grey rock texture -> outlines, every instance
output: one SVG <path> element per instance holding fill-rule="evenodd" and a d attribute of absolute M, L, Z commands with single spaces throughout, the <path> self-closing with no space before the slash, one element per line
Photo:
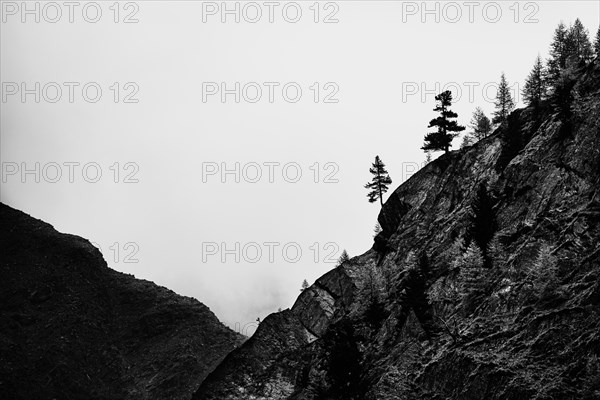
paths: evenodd
<path fill-rule="evenodd" d="M 383 231 L 375 238 L 373 248 L 331 271 L 300 295 L 292 309 L 268 317 L 249 341 L 233 352 L 210 374 L 195 394 L 193 399 L 294 399 L 298 400 L 321 399 L 397 399 L 600 399 L 600 231 L 600 63 L 597 59 L 594 64 L 581 70 L 573 92 L 572 119 L 563 121 L 550 104 L 544 103 L 539 111 L 528 108 L 515 111 L 491 136 L 470 147 L 444 155 L 419 171 L 390 195 L 378 218 Z M 465 296 L 463 275 L 467 269 L 466 242 L 471 242 L 477 192 L 481 186 L 490 197 L 494 238 L 485 249 L 486 259 L 477 276 L 477 291 Z M 427 262 L 419 265 L 422 254 Z M 533 271 L 543 272 L 537 279 Z"/>

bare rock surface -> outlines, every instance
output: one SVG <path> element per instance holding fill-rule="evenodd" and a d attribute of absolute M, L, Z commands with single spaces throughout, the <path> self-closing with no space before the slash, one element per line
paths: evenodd
<path fill-rule="evenodd" d="M 229 355 L 202 384 L 193 399 L 397 400 L 402 399 L 510 400 L 531 399 L 600 399 L 600 76 L 599 59 L 581 71 L 573 91 L 572 118 L 566 122 L 545 102 L 539 110 L 529 108 L 517 110 L 489 137 L 468 148 L 448 153 L 423 168 L 392 193 L 378 216 L 382 231 L 375 239 L 374 247 L 324 275 L 300 295 L 293 308 L 268 317 L 249 341 Z M 476 199 L 482 187 L 490 199 L 494 238 L 486 249 L 486 263 L 477 277 L 478 291 L 469 298 L 459 296 L 460 277 L 467 267 L 465 241 L 471 241 Z M 540 264 L 544 286 L 532 278 L 532 271 Z"/>

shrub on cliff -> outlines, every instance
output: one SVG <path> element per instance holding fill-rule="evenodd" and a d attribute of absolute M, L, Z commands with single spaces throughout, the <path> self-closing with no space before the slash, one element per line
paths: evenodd
<path fill-rule="evenodd" d="M 493 208 L 493 202 L 487 191 L 485 183 L 480 183 L 473 199 L 471 206 L 472 211 L 470 225 L 466 237 L 466 244 L 470 245 L 473 241 L 481 251 L 486 265 L 489 266 L 488 247 L 497 229 L 497 225 Z"/>
<path fill-rule="evenodd" d="M 458 286 L 462 301 L 467 311 L 471 310 L 476 298 L 484 293 L 488 283 L 488 269 L 484 267 L 484 260 L 483 253 L 476 243 L 471 243 L 459 261 L 459 282 Z"/>
<path fill-rule="evenodd" d="M 538 255 L 536 259 L 529 267 L 527 271 L 526 280 L 528 292 L 532 294 L 537 298 L 541 298 L 552 295 L 555 292 L 559 285 L 557 274 L 557 257 L 553 255 L 551 246 L 547 244 L 542 244 L 538 252 Z"/>
<path fill-rule="evenodd" d="M 350 258 L 346 250 L 344 249 L 341 255 L 338 260 L 338 264 L 336 265 L 340 266 L 346 262 L 349 261 Z"/>

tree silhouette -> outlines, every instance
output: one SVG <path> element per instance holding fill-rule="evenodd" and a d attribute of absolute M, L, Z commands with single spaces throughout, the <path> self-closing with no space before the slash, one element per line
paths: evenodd
<path fill-rule="evenodd" d="M 537 109 L 539 106 L 541 101 L 545 98 L 547 90 L 545 76 L 545 72 L 541 58 L 538 54 L 532 70 L 526 80 L 522 94 L 525 101 L 530 105 Z"/>
<path fill-rule="evenodd" d="M 465 135 L 464 136 L 460 146 L 461 149 L 465 148 L 472 145 L 474 141 L 473 137 L 469 134 L 468 133 Z"/>
<path fill-rule="evenodd" d="M 515 107 L 506 78 L 504 73 L 502 73 L 496 100 L 495 105 L 496 108 L 492 122 L 495 124 L 497 123 L 499 124 L 505 121 L 510 113 Z"/>
<path fill-rule="evenodd" d="M 559 78 L 561 70 L 563 70 L 566 66 L 569 53 L 568 32 L 562 20 L 555 31 L 553 41 L 550 48 L 550 57 L 547 62 L 548 72 L 548 83 L 553 86 Z"/>
<path fill-rule="evenodd" d="M 562 70 L 555 84 L 554 90 L 550 98 L 552 107 L 557 114 L 559 119 L 563 122 L 569 121 L 572 115 L 572 104 L 574 99 L 573 88 L 575 85 L 577 77 L 575 69 L 573 65 L 569 65 L 563 70 Z"/>
<path fill-rule="evenodd" d="M 570 57 L 571 61 L 577 63 L 581 61 L 588 63 L 593 57 L 593 52 L 591 42 L 590 42 L 588 30 L 584 27 L 578 17 L 570 28 L 567 35 L 568 57 Z"/>
<path fill-rule="evenodd" d="M 485 183 L 481 183 L 478 187 L 471 205 L 472 210 L 470 226 L 467 232 L 467 244 L 475 243 L 482 252 L 483 256 L 487 262 L 488 245 L 492 239 L 497 229 L 497 225 L 493 208 L 493 202 L 488 194 Z"/>
<path fill-rule="evenodd" d="M 338 260 L 338 266 L 339 266 L 348 261 L 350 258 L 346 250 L 344 249 L 341 255 Z"/>
<path fill-rule="evenodd" d="M 309 288 L 309 284 L 305 278 L 302 283 L 302 285 L 300 291 L 302 292 Z"/>
<path fill-rule="evenodd" d="M 472 130 L 468 135 L 476 140 L 480 140 L 486 137 L 491 133 L 492 129 L 491 122 L 484 112 L 480 107 L 477 107 L 473 114 L 472 118 L 470 122 L 470 127 Z"/>
<path fill-rule="evenodd" d="M 429 164 L 432 160 L 431 151 L 427 151 L 426 154 L 425 164 L 423 165 L 425 165 Z"/>
<path fill-rule="evenodd" d="M 434 111 L 440 112 L 440 116 L 430 121 L 428 128 L 437 127 L 437 131 L 426 133 L 424 140 L 424 144 L 421 149 L 425 151 L 439 151 L 443 150 L 447 153 L 451 145 L 452 140 L 457 136 L 459 132 L 463 131 L 466 127 L 458 125 L 456 121 L 452 120 L 459 116 L 448 108 L 452 105 L 452 96 L 451 91 L 445 91 L 434 97 L 438 103 Z"/>
<path fill-rule="evenodd" d="M 596 37 L 594 43 L 594 48 L 596 56 L 596 57 L 600 56 L 600 27 L 597 32 Z"/>
<path fill-rule="evenodd" d="M 385 168 L 385 165 L 377 155 L 375 161 L 372 165 L 372 168 L 369 169 L 370 173 L 373 174 L 373 178 L 371 182 L 366 184 L 364 187 L 368 189 L 373 189 L 367 195 L 370 203 L 376 202 L 378 199 L 383 207 L 383 194 L 387 192 L 388 188 L 392 181 L 388 173 Z"/>

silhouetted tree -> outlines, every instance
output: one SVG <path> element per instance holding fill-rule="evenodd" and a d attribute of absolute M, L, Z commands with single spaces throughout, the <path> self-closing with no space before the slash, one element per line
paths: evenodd
<path fill-rule="evenodd" d="M 454 119 L 459 115 L 449 109 L 452 103 L 452 96 L 451 91 L 445 91 L 434 97 L 438 104 L 433 111 L 440 112 L 440 116 L 430 121 L 428 128 L 436 127 L 438 130 L 426 134 L 424 139 L 425 141 L 422 149 L 425 151 L 439 151 L 443 150 L 447 153 L 451 145 L 453 138 L 457 136 L 459 132 L 463 131 L 466 127 L 460 126 Z"/>
<path fill-rule="evenodd" d="M 572 105 L 574 97 L 572 92 L 576 82 L 576 73 L 574 65 L 569 65 L 564 69 L 562 70 L 555 84 L 554 90 L 550 99 L 553 109 L 557 114 L 560 121 L 564 122 L 568 122 L 572 115 Z"/>
<path fill-rule="evenodd" d="M 492 129 L 491 122 L 484 112 L 480 107 L 477 107 L 473 114 L 470 124 L 471 132 L 468 133 L 472 138 L 476 140 L 480 140 L 487 137 L 491 133 Z"/>
<path fill-rule="evenodd" d="M 523 149 L 525 143 L 523 135 L 521 131 L 522 123 L 519 117 L 521 113 L 513 113 L 508 116 L 506 129 L 505 129 L 502 135 L 504 144 L 503 145 L 495 167 L 497 171 L 502 171 L 519 152 Z"/>
<path fill-rule="evenodd" d="M 475 243 L 481 251 L 484 258 L 488 261 L 487 254 L 488 246 L 495 234 L 497 226 L 493 209 L 493 202 L 488 194 L 485 183 L 481 183 L 478 187 L 471 205 L 472 210 L 470 227 L 467 232 L 467 244 Z"/>
<path fill-rule="evenodd" d="M 596 37 L 594 43 L 594 48 L 595 52 L 597 58 L 598 57 L 600 56 L 600 27 L 597 32 Z"/>
<path fill-rule="evenodd" d="M 566 66 L 570 50 L 568 34 L 568 31 L 563 22 L 561 21 L 555 31 L 553 41 L 550 48 L 550 57 L 547 62 L 548 77 L 548 82 L 553 88 L 560 76 L 560 73 Z"/>
<path fill-rule="evenodd" d="M 370 203 L 376 202 L 378 199 L 383 207 L 383 194 L 387 192 L 389 186 L 392 182 L 386 169 L 385 170 L 385 165 L 377 155 L 375 161 L 372 165 L 372 168 L 369 169 L 370 173 L 373 174 L 373 178 L 371 182 L 366 184 L 364 187 L 371 190 L 367 196 Z"/>
<path fill-rule="evenodd" d="M 541 58 L 538 54 L 532 70 L 526 80 L 522 94 L 525 102 L 537 109 L 539 106 L 541 101 L 545 98 L 547 91 L 545 73 Z"/>
<path fill-rule="evenodd" d="M 432 160 L 431 151 L 427 151 L 426 154 L 425 165 L 429 164 Z"/>
<path fill-rule="evenodd" d="M 493 114 L 494 116 L 492 122 L 495 124 L 500 124 L 506 120 L 508 116 L 515 106 L 511 95 L 509 86 L 504 73 L 502 73 L 495 104 L 496 109 Z"/>
<path fill-rule="evenodd" d="M 460 146 L 461 149 L 472 145 L 474 141 L 473 137 L 469 134 L 465 134 L 463 137 L 463 139 Z"/>
<path fill-rule="evenodd" d="M 302 285 L 300 291 L 302 292 L 309 288 L 309 284 L 305 278 L 302 283 Z"/>
<path fill-rule="evenodd" d="M 349 260 L 349 256 L 346 250 L 344 249 L 341 255 L 338 260 L 338 266 L 341 265 Z"/>
<path fill-rule="evenodd" d="M 393 295 L 396 296 L 403 308 L 407 306 L 412 308 L 416 317 L 420 322 L 428 337 L 436 334 L 437 330 L 434 321 L 428 292 L 427 281 L 430 276 L 430 267 L 429 260 L 424 250 L 416 254 L 411 250 L 407 257 L 405 269 Z"/>
<path fill-rule="evenodd" d="M 568 50 L 568 55 L 572 60 L 573 62 L 577 63 L 582 61 L 586 63 L 590 61 L 593 57 L 592 45 L 589 38 L 589 33 L 578 18 L 577 18 L 574 23 L 569 29 L 567 38 Z"/>

